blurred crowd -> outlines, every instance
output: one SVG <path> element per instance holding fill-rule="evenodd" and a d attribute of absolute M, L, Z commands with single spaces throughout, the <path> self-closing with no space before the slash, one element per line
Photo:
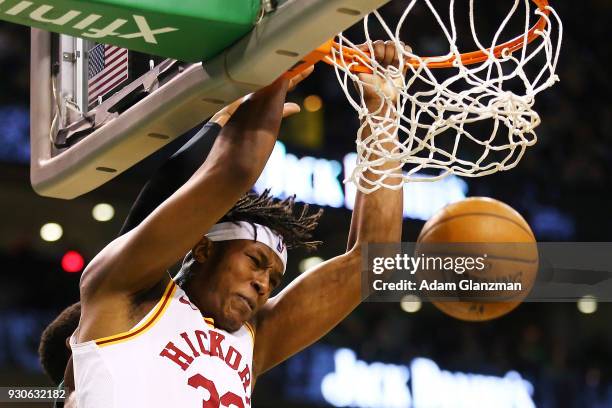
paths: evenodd
<path fill-rule="evenodd" d="M 0 78 L 2 78 L 0 85 L 0 105 L 28 105 L 29 101 L 29 91 L 30 87 L 29 78 L 29 62 L 30 58 L 29 51 L 29 28 L 3 22 L 0 22 Z"/>

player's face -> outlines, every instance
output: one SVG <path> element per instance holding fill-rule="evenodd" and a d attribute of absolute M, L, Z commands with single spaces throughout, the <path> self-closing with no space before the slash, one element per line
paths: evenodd
<path fill-rule="evenodd" d="M 263 244 L 252 240 L 234 240 L 224 242 L 220 245 L 216 243 L 215 254 L 211 260 L 210 268 L 203 274 L 208 277 L 200 284 L 209 300 L 204 302 L 208 305 L 217 326 L 229 331 L 235 331 L 245 322 L 250 320 L 267 301 L 272 291 L 280 284 L 283 267 L 282 262 L 279 258 L 270 248 Z"/>

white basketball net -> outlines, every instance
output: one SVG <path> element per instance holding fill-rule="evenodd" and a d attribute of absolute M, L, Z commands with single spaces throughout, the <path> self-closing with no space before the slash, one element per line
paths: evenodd
<path fill-rule="evenodd" d="M 537 139 L 534 129 L 540 124 L 540 117 L 533 109 L 536 95 L 559 80 L 555 74 L 562 38 L 562 23 L 557 13 L 551 7 L 545 30 L 536 32 L 539 37 L 527 46 L 527 32 L 543 14 L 531 0 L 500 0 L 514 3 L 493 38 L 486 44 L 478 37 L 475 20 L 474 0 L 469 1 L 471 35 L 474 42 L 488 56 L 484 62 L 468 66 L 462 64 L 458 47 L 454 11 L 455 0 L 450 0 L 450 27 L 447 27 L 430 0 L 410 0 L 396 28 L 392 30 L 377 11 L 364 18 L 364 29 L 371 56 L 375 55 L 371 43 L 382 38 L 371 38 L 368 28 L 370 20 L 376 19 L 396 46 L 397 52 L 402 54 L 399 67 L 385 67 L 372 59 L 361 61 L 377 75 L 384 77 L 389 85 L 395 87 L 399 95 L 397 102 L 387 100 L 386 107 L 373 111 L 368 111 L 361 92 L 355 92 L 355 87 L 363 91 L 364 83 L 350 69 L 355 63 L 345 59 L 342 53 L 344 47 L 354 49 L 358 47 L 341 33 L 338 37 L 339 48 L 332 53 L 332 58 L 340 84 L 350 103 L 358 113 L 362 123 L 357 136 L 357 162 L 354 171 L 346 180 L 354 182 L 361 191 L 368 193 L 383 187 L 398 189 L 402 187 L 397 178 L 397 166 L 403 166 L 403 181 L 434 181 L 452 174 L 469 177 L 478 177 L 513 168 L 522 157 L 527 147 L 534 145 Z M 431 61 L 444 61 L 455 55 L 454 67 L 440 70 L 429 68 L 422 58 L 405 49 L 399 36 L 402 26 L 416 3 L 425 4 L 433 14 L 449 44 L 448 53 Z M 525 32 L 523 48 L 512 53 L 504 52 L 499 58 L 488 51 L 521 33 L 506 33 L 510 19 L 520 10 L 521 4 L 525 7 Z M 480 121 L 488 121 L 484 134 L 468 128 Z M 420 62 L 416 67 L 409 63 L 406 76 L 401 75 L 406 60 L 415 58 Z M 381 170 L 379 166 L 389 162 L 399 163 L 394 170 Z M 525 69 L 530 62 L 537 67 L 529 76 Z M 520 94 L 516 93 L 516 83 L 520 84 Z M 362 138 L 367 128 L 371 136 Z M 384 99 L 384 93 L 378 88 L 377 93 Z M 513 80 L 512 91 L 506 85 Z M 410 39 L 403 39 L 405 44 L 410 44 Z M 440 71 L 446 72 L 441 80 Z M 551 31 L 557 26 L 556 35 Z M 467 150 L 471 157 L 463 155 Z"/>

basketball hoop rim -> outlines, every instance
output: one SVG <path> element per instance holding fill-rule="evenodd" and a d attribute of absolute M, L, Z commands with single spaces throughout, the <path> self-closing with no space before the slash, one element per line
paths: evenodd
<path fill-rule="evenodd" d="M 548 24 L 548 18 L 550 15 L 549 4 L 549 0 L 531 0 L 537 5 L 538 9 L 542 14 L 537 22 L 531 27 L 527 33 L 527 41 L 525 41 L 525 34 L 519 36 L 495 47 L 491 51 L 487 52 L 480 50 L 460 54 L 461 58 L 461 65 L 467 66 L 479 63 L 487 60 L 491 54 L 498 58 L 505 53 L 513 53 L 518 50 L 531 43 L 540 36 L 538 33 L 545 29 Z M 329 64 L 333 65 L 333 51 L 342 53 L 344 60 L 352 72 L 369 73 L 373 71 L 362 62 L 367 61 L 371 58 L 367 53 L 348 47 L 340 45 L 334 39 L 330 39 L 311 54 L 311 58 L 318 58 L 318 61 L 322 60 Z M 449 68 L 456 66 L 456 57 L 452 56 L 444 60 L 440 60 L 444 56 L 428 56 L 430 57 L 412 58 L 406 62 L 413 67 L 419 67 L 424 61 L 428 68 L 434 69 Z"/>

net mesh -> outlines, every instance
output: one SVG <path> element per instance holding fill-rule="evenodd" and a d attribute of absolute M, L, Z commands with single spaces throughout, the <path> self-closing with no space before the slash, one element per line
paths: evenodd
<path fill-rule="evenodd" d="M 540 9 L 529 0 L 508 0 L 510 8 L 495 34 L 486 42 L 478 35 L 474 0 L 469 0 L 469 29 L 474 43 L 483 54 L 482 61 L 468 65 L 462 58 L 457 42 L 458 34 L 455 16 L 455 0 L 449 0 L 449 21 L 445 22 L 430 0 L 413 0 L 408 3 L 395 28 L 391 29 L 379 12 L 375 11 L 364 19 L 363 28 L 368 49 L 355 59 L 345 57 L 347 51 L 355 52 L 359 47 L 343 34 L 339 34 L 328 62 L 334 65 L 339 82 L 350 104 L 358 113 L 361 123 L 357 139 L 357 165 L 346 181 L 353 181 L 361 191 L 368 193 L 381 188 L 402 188 L 397 182 L 397 168 L 380 167 L 393 161 L 403 168 L 403 181 L 435 181 L 452 174 L 469 177 L 478 177 L 513 168 L 523 156 L 526 149 L 537 142 L 535 130 L 541 120 L 534 108 L 536 95 L 559 80 L 555 72 L 558 61 L 563 31 L 561 21 L 554 9 L 546 4 Z M 403 46 L 410 40 L 399 38 L 412 10 L 417 6 L 426 6 L 433 15 L 449 46 L 447 54 L 436 57 L 421 58 Z M 386 86 L 394 87 L 400 96 L 394 101 L 387 100 L 378 110 L 368 110 L 362 96 L 364 83 L 353 70 L 356 64 L 366 65 L 373 74 L 386 78 Z M 383 66 L 374 60 L 373 41 L 381 39 L 371 37 L 370 26 L 376 22 L 380 25 L 402 55 L 399 66 Z M 492 51 L 521 32 L 508 37 L 510 22 L 520 11 L 524 34 L 516 38 L 516 49 L 503 48 L 498 57 Z M 547 22 L 541 29 L 531 30 L 537 37 L 529 46 L 528 32 L 541 17 Z M 451 68 L 437 69 L 432 66 L 445 61 L 452 61 Z M 380 88 L 376 91 L 384 101 L 385 94 Z"/>

